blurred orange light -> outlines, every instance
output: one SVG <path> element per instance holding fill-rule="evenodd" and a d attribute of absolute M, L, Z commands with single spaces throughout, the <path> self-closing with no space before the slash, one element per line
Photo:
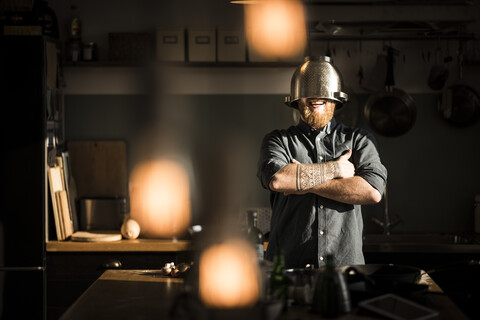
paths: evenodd
<path fill-rule="evenodd" d="M 288 58 L 303 54 L 306 46 L 307 38 L 304 9 L 301 0 L 264 0 L 257 3 L 245 5 L 245 23 L 248 45 L 259 54 L 267 57 L 280 58 Z"/>
<path fill-rule="evenodd" d="M 210 247 L 205 250 L 200 257 L 199 266 L 199 294 L 201 299 L 206 306 L 220 309 L 250 307 L 254 305 L 258 300 L 260 295 L 261 287 L 260 275 L 258 263 L 254 250 L 245 240 L 234 239 Z"/>
<path fill-rule="evenodd" d="M 154 161 L 141 163 L 132 170 L 129 187 L 130 187 L 130 216 L 140 224 L 142 235 L 148 238 L 170 238 L 177 237 L 183 234 L 187 229 L 191 219 L 191 209 L 189 177 L 184 168 L 177 163 L 169 160 Z"/>

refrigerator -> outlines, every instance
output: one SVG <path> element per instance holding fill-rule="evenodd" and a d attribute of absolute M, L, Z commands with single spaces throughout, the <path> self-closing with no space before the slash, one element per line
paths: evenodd
<path fill-rule="evenodd" d="M 48 187 L 46 178 L 47 156 L 49 144 L 47 130 L 48 77 L 47 49 L 49 40 L 42 36 L 0 36 L 0 106 L 3 122 L 0 126 L 2 147 L 1 165 L 0 238 L 0 319 L 46 319 L 46 313 L 46 282 L 45 223 L 48 206 Z"/>

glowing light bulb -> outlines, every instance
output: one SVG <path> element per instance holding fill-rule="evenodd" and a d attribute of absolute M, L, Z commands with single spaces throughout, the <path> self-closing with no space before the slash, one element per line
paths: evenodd
<path fill-rule="evenodd" d="M 182 166 L 175 162 L 168 160 L 160 160 L 141 163 L 135 167 L 131 174 L 129 187 L 130 189 L 130 214 L 132 218 L 138 222 L 141 228 L 142 235 L 148 238 L 168 238 L 177 237 L 183 234 L 187 229 L 191 219 L 191 207 L 189 178 L 187 173 Z"/>
<path fill-rule="evenodd" d="M 278 58 L 285 58 L 294 57 L 304 53 L 307 41 L 307 35 L 305 21 L 305 15 L 303 5 L 300 0 L 264 0 L 257 3 L 245 5 L 245 24 L 247 41 L 249 46 L 259 54 L 267 57 Z"/>
<path fill-rule="evenodd" d="M 214 308 L 233 308 L 252 307 L 258 300 L 260 295 L 261 289 L 260 273 L 257 259 L 254 250 L 249 243 L 244 240 L 236 239 L 232 239 L 220 244 L 214 245 L 204 250 L 200 257 L 199 264 L 199 295 L 202 301 L 206 306 Z"/>

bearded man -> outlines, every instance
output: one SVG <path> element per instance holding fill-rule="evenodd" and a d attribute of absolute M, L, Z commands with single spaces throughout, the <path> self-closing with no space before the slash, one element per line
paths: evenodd
<path fill-rule="evenodd" d="M 298 67 L 293 75 L 291 83 L 291 95 L 286 98 L 286 105 L 299 110 L 300 120 L 298 124 L 282 130 L 276 130 L 266 135 L 262 143 L 257 175 L 263 187 L 269 190 L 272 213 L 270 236 L 265 258 L 271 261 L 277 252 L 281 251 L 285 257 L 286 268 L 304 268 L 308 263 L 317 267 L 324 265 L 327 254 L 333 254 L 335 265 L 365 264 L 362 247 L 363 222 L 361 211 L 361 205 L 377 203 L 381 201 L 387 178 L 387 170 L 381 162 L 373 135 L 363 129 L 348 127 L 335 121 L 334 116 L 335 108 L 342 108 L 348 97 L 342 90 L 343 81 L 337 68 L 333 66 L 329 57 L 307 57 L 304 63 Z"/>

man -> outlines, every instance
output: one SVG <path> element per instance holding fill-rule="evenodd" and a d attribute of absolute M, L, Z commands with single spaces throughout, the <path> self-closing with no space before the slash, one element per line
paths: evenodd
<path fill-rule="evenodd" d="M 286 100 L 288 106 L 299 109 L 300 123 L 285 130 L 276 130 L 266 135 L 262 144 L 257 174 L 264 188 L 269 189 L 272 214 L 270 237 L 265 259 L 272 260 L 276 251 L 281 250 L 285 256 L 286 268 L 302 268 L 309 264 L 317 266 L 323 265 L 327 254 L 334 254 L 336 265 L 364 264 L 362 245 L 363 222 L 361 212 L 361 205 L 379 203 L 386 184 L 387 172 L 380 159 L 373 136 L 364 129 L 346 127 L 333 119 L 335 109 L 342 106 L 348 97 L 342 90 L 342 80 L 338 71 L 331 63 L 329 57 L 309 57 L 293 74 L 291 86 L 291 94 Z"/>

